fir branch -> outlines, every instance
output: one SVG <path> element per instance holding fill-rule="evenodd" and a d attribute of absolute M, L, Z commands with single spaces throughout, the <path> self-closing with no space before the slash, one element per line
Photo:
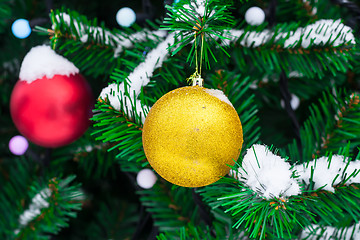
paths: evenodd
<path fill-rule="evenodd" d="M 131 120 L 121 111 L 115 110 L 106 99 L 100 99 L 96 105 L 97 113 L 93 116 L 92 120 L 96 122 L 94 126 L 99 128 L 92 133 L 94 135 L 100 135 L 95 139 L 105 142 L 110 142 L 113 146 L 107 150 L 110 151 L 116 149 L 120 152 L 115 157 L 120 160 L 123 171 L 139 171 L 143 162 L 147 164 L 146 157 L 142 149 L 142 126 Z"/>
<path fill-rule="evenodd" d="M 245 229 L 250 238 L 287 238 L 292 239 L 299 234 L 301 229 L 309 226 L 319 218 L 324 225 L 337 225 L 344 219 L 351 219 L 358 222 L 360 211 L 359 203 L 360 195 L 359 189 L 355 184 L 359 183 L 360 161 L 352 161 L 346 157 L 336 156 L 324 157 L 307 164 L 288 167 L 284 170 L 281 161 L 286 162 L 271 153 L 261 152 L 257 146 L 257 154 L 253 154 L 250 148 L 242 161 L 242 167 L 237 162 L 231 173 L 237 180 L 225 178 L 215 184 L 199 190 L 213 209 L 222 208 L 226 214 L 230 212 L 235 221 L 233 227 Z M 296 191 L 296 181 L 303 180 L 303 191 Z M 340 152 L 349 154 L 349 146 Z M 291 175 L 284 172 L 296 169 Z M 218 184 L 223 184 L 220 191 Z M 345 204 L 337 205 L 338 201 Z M 255 157 L 258 164 L 254 163 Z"/>
<path fill-rule="evenodd" d="M 53 44 L 56 44 L 59 39 L 64 38 L 76 40 L 84 44 L 95 45 L 105 48 L 111 48 L 115 51 L 114 55 L 115 59 L 125 49 L 134 47 L 134 43 L 149 41 L 160 41 L 167 33 L 163 31 L 151 31 L 146 28 L 140 31 L 136 32 L 129 30 L 123 32 L 116 29 L 112 30 L 112 31 L 106 28 L 102 22 L 99 26 L 96 19 L 90 21 L 84 16 L 74 11 L 68 9 L 66 12 L 62 9 L 53 11 L 50 16 L 53 24 L 53 30 L 48 29 L 47 32 L 51 35 L 50 39 Z M 43 31 L 46 29 L 38 28 Z"/>
<path fill-rule="evenodd" d="M 38 31 L 44 32 L 49 34 L 52 45 L 60 50 L 62 54 L 70 58 L 73 63 L 83 72 L 89 75 L 96 77 L 100 75 L 107 75 L 115 69 L 120 67 L 124 61 L 124 58 L 131 62 L 133 55 L 129 52 L 124 53 L 124 49 L 135 49 L 135 52 L 143 53 L 145 46 L 141 43 L 146 42 L 146 47 L 151 47 L 156 43 L 162 40 L 166 33 L 163 31 L 151 31 L 146 28 L 137 32 L 130 31 L 122 32 L 116 29 L 111 31 L 102 24 L 98 25 L 96 19 L 92 20 L 88 20 L 85 16 L 81 15 L 75 11 L 67 10 L 67 13 L 63 10 L 54 10 L 50 15 L 53 25 L 53 29 L 45 29 L 37 26 Z M 143 56 L 137 53 L 136 55 Z"/>
<path fill-rule="evenodd" d="M 25 211 L 19 218 L 20 226 L 15 232 L 17 236 L 17 239 L 22 239 L 26 238 L 31 239 L 49 239 L 49 234 L 58 233 L 60 229 L 68 226 L 69 217 L 76 217 L 76 211 L 80 210 L 81 208 L 83 198 L 83 194 L 79 189 L 79 185 L 69 186 L 70 183 L 74 180 L 75 176 L 70 176 L 64 179 L 60 179 L 54 178 L 49 180 L 47 188 L 44 190 L 39 191 L 40 187 L 39 185 L 33 186 L 32 191 L 39 193 L 33 199 L 33 207 L 30 203 L 30 209 Z"/>
<path fill-rule="evenodd" d="M 307 1 L 297 0 L 292 2 L 284 1 L 278 1 L 276 19 L 277 17 L 278 22 L 280 22 L 287 21 L 285 22 L 294 21 L 301 22 L 305 24 L 306 24 L 310 21 L 312 22 L 318 19 L 316 4 L 316 2 L 312 1 Z"/>
<path fill-rule="evenodd" d="M 216 46 L 218 47 L 227 54 L 223 47 L 216 41 L 219 39 L 227 39 L 221 34 L 224 29 L 231 27 L 234 23 L 233 19 L 229 12 L 225 10 L 231 6 L 224 5 L 219 7 L 220 2 L 213 0 L 201 0 L 197 1 L 193 0 L 187 0 L 184 5 L 178 4 L 171 6 L 167 5 L 166 7 L 169 12 L 168 15 L 170 17 L 164 19 L 163 29 L 175 32 L 175 37 L 177 40 L 170 48 L 174 48 L 172 55 L 176 54 L 188 44 L 193 44 L 187 60 L 194 61 L 196 55 L 200 56 L 200 69 L 202 60 L 207 67 L 210 68 L 210 63 L 209 61 L 210 55 L 216 62 L 217 60 L 212 50 L 212 46 Z"/>
<path fill-rule="evenodd" d="M 138 191 L 143 206 L 147 207 L 145 210 L 152 214 L 155 226 L 159 227 L 159 232 L 164 232 L 168 231 L 172 232 L 177 231 L 182 227 L 188 224 L 195 225 L 199 224 L 200 220 L 197 208 L 192 199 L 192 194 L 191 189 L 174 186 L 171 186 L 168 182 L 162 181 L 154 185 L 153 189 Z"/>
<path fill-rule="evenodd" d="M 0 236 L 2 239 L 6 239 L 10 237 L 14 240 L 15 236 L 14 230 L 19 224 L 19 217 L 22 213 L 29 198 L 29 188 L 27 187 L 34 184 L 36 173 L 36 169 L 33 169 L 34 163 L 23 157 L 18 158 L 12 158 L 7 160 L 1 157 L 0 172 L 1 189 L 0 194 L 0 211 L 5 214 L 0 215 Z"/>
<path fill-rule="evenodd" d="M 169 239 L 180 240 L 194 240 L 192 239 L 200 240 L 204 239 L 211 240 L 219 239 L 214 237 L 209 233 L 211 232 L 208 227 L 198 226 L 190 224 L 186 224 L 188 225 L 183 227 L 178 230 L 179 231 L 173 232 L 167 231 L 163 233 L 162 233 L 156 238 L 159 240 L 165 240 Z"/>
<path fill-rule="evenodd" d="M 199 210 L 199 214 L 205 223 L 209 228 L 212 228 L 212 220 L 208 210 L 202 201 L 202 199 L 196 191 L 195 189 L 191 189 L 194 191 L 192 193 L 195 204 L 197 205 Z M 214 237 L 216 237 L 215 232 L 211 232 L 211 235 Z"/>
<path fill-rule="evenodd" d="M 323 96 L 318 105 L 313 105 L 309 110 L 311 116 L 304 124 L 300 131 L 301 142 L 303 143 L 302 156 L 300 154 L 295 143 L 288 145 L 290 158 L 305 162 L 318 156 L 324 155 L 327 152 L 337 152 L 339 148 L 344 147 L 350 142 L 350 152 L 353 152 L 360 143 L 360 134 L 358 124 L 360 124 L 360 116 L 359 114 L 360 102 L 358 94 L 349 94 L 345 92 L 337 92 L 334 94 L 328 93 L 323 93 Z"/>
<path fill-rule="evenodd" d="M 136 224 L 139 221 L 140 217 L 138 213 L 138 208 L 137 204 L 133 204 L 118 198 L 110 198 L 110 199 L 100 202 L 96 210 L 95 216 L 91 222 L 87 222 L 86 227 L 83 231 L 82 238 L 85 239 L 130 239 L 131 235 L 134 233 Z"/>
<path fill-rule="evenodd" d="M 328 70 L 334 75 L 339 71 L 346 72 L 348 68 L 352 68 L 350 64 L 356 51 L 355 40 L 350 28 L 342 24 L 341 21 L 320 20 L 303 28 L 299 27 L 299 24 L 289 23 L 275 25 L 272 31 L 261 26 L 254 32 L 251 27 L 243 30 L 231 30 L 224 34 L 232 36 L 230 41 L 226 41 L 225 44 L 235 43 L 234 51 L 237 58 L 241 58 L 245 60 L 237 61 L 239 69 L 247 68 L 247 61 L 252 61 L 254 66 L 262 72 L 270 74 L 275 72 L 280 73 L 284 70 L 287 76 L 293 71 L 297 71 L 307 77 L 312 78 L 317 77 L 322 78 Z"/>
<path fill-rule="evenodd" d="M 53 152 L 52 157 L 53 160 L 51 166 L 54 167 L 59 167 L 69 162 L 74 162 L 82 169 L 85 176 L 90 178 L 96 179 L 100 179 L 104 177 L 109 174 L 115 174 L 114 164 L 118 161 L 116 158 L 116 151 L 111 151 L 109 152 L 106 150 L 114 146 L 114 143 L 107 142 L 105 143 L 95 141 L 97 135 L 91 136 L 91 133 L 95 131 L 91 126 L 90 128 L 82 137 L 72 144 L 63 147 Z"/>
<path fill-rule="evenodd" d="M 331 0 L 332 3 L 339 6 L 347 9 L 350 14 L 353 15 L 348 22 L 353 26 L 355 27 L 357 26 L 355 25 L 360 23 L 359 13 L 360 15 L 360 8 L 358 4 L 359 3 L 354 3 L 353 1 L 335 0 Z"/>
<path fill-rule="evenodd" d="M 300 204 L 303 200 L 297 196 L 293 196 L 285 200 L 282 198 L 267 200 L 263 198 L 247 186 L 238 181 L 228 178 L 224 178 L 215 184 L 204 188 L 201 193 L 212 208 L 221 208 L 226 213 L 230 214 L 235 219 L 234 228 L 240 228 L 245 230 L 249 238 L 261 239 L 282 238 L 292 239 L 296 236 L 296 232 L 304 225 L 310 224 L 309 219 L 312 219 L 312 213 L 307 210 L 306 206 Z"/>
<path fill-rule="evenodd" d="M 315 98 L 324 91 L 333 87 L 343 86 L 347 80 L 345 75 L 341 74 L 334 76 L 326 78 L 318 79 L 317 78 L 311 79 L 306 77 L 298 72 L 294 71 L 287 76 L 289 80 L 289 91 L 298 97 L 303 101 L 308 100 Z"/>
<path fill-rule="evenodd" d="M 308 229 L 304 230 L 301 235 L 301 239 L 306 239 L 313 240 L 321 238 L 324 239 L 336 239 L 340 240 L 357 239 L 360 237 L 359 226 L 359 222 L 348 227 L 344 227 L 338 228 L 330 226 L 315 224 L 311 225 Z"/>
<path fill-rule="evenodd" d="M 118 82 L 122 82 L 119 84 L 110 84 L 108 87 L 104 88 L 100 94 L 100 98 L 107 98 L 110 104 L 117 110 L 123 109 L 127 116 L 133 119 L 138 123 L 141 124 L 145 121 L 145 117 L 148 111 L 148 107 L 141 104 L 141 102 L 137 98 L 142 95 L 142 87 L 148 84 L 156 68 L 161 67 L 168 53 L 167 46 L 174 42 L 173 34 L 169 34 L 166 39 L 148 53 L 145 58 L 144 61 L 134 68 L 132 72 L 127 76 L 125 73 L 118 70 L 113 73 L 112 78 Z M 134 66 L 129 63 L 130 67 Z"/>
<path fill-rule="evenodd" d="M 116 42 L 119 42 L 122 36 L 120 34 L 118 35 L 112 34 L 112 32 L 104 27 L 104 23 L 102 26 L 98 26 L 96 18 L 92 21 L 88 20 L 85 16 L 81 15 L 75 11 L 67 10 L 61 9 L 63 10 L 56 10 L 51 12 L 50 17 L 53 24 L 53 30 L 47 30 L 51 35 L 50 39 L 53 45 L 56 45 L 57 41 L 62 38 L 73 39 L 84 43 L 88 42 L 92 42 L 94 44 L 98 44 L 104 47 L 111 46 L 116 46 Z"/>
<path fill-rule="evenodd" d="M 8 29 L 7 27 L 9 19 L 11 19 L 12 13 L 13 11 L 11 10 L 15 7 L 14 6 L 13 2 L 9 1 L 3 1 L 5 0 L 1 1 L 0 2 L 0 33 L 3 33 L 4 31 L 8 31 Z"/>
<path fill-rule="evenodd" d="M 153 78 L 151 78 L 149 83 L 143 88 L 143 94 L 140 95 L 141 101 L 147 106 L 152 106 L 160 98 L 165 94 L 169 92 L 175 88 L 183 85 L 185 81 L 186 77 L 186 68 L 184 64 L 186 61 L 185 56 L 180 55 L 176 58 L 172 58 L 171 61 L 165 61 L 163 65 L 159 70 L 155 72 Z"/>
<path fill-rule="evenodd" d="M 337 225 L 345 220 L 359 221 L 360 215 L 359 203 L 360 199 L 360 193 L 359 189 L 356 185 L 344 186 L 339 185 L 336 189 L 335 193 L 330 192 L 326 191 L 319 191 L 311 193 L 307 196 L 309 196 L 308 200 L 311 199 L 316 201 L 309 201 L 305 200 L 308 210 L 316 215 L 317 219 L 321 219 L 321 223 L 324 225 Z M 337 204 L 341 201 L 341 205 Z"/>

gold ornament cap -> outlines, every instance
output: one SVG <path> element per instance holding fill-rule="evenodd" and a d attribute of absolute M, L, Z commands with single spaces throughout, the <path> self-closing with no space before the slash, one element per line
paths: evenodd
<path fill-rule="evenodd" d="M 220 90 L 211 90 L 197 86 L 189 86 L 176 89 L 166 94 L 157 101 L 149 112 L 144 123 L 142 137 L 143 145 L 146 156 L 150 164 L 158 174 L 168 181 L 179 186 L 190 187 L 201 187 L 215 182 L 228 173 L 231 168 L 226 165 L 233 165 L 239 156 L 243 141 L 242 126 L 238 114 L 231 104 Z M 221 92 L 224 98 L 223 100 L 212 93 L 215 91 Z"/>

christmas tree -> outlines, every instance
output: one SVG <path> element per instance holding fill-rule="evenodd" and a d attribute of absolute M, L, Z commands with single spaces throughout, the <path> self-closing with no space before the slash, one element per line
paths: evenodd
<path fill-rule="evenodd" d="M 360 158 L 358 148 L 360 141 L 360 107 L 359 90 L 360 56 L 358 52 L 360 3 L 356 1 L 281 0 L 257 1 L 211 0 L 149 1 L 54 1 L 0 0 L 0 91 L 1 95 L 0 114 L 0 239 L 333 239 L 360 239 Z"/>

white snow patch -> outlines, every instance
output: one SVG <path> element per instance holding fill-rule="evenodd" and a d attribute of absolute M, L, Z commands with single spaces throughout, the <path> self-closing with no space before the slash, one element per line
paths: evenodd
<path fill-rule="evenodd" d="M 205 13 L 205 8 L 206 0 L 194 0 L 196 1 L 191 1 L 191 6 L 188 4 L 183 5 L 184 8 L 190 10 L 191 10 L 191 8 L 195 9 L 195 10 L 200 17 L 204 17 Z M 179 9 L 179 14 L 184 15 L 181 17 L 183 17 L 187 18 L 181 9 L 180 11 Z M 215 12 L 213 9 L 210 13 L 210 16 L 212 16 Z M 180 18 L 175 19 L 180 22 Z M 185 20 L 183 19 L 181 19 L 181 20 Z"/>
<path fill-rule="evenodd" d="M 295 31 L 290 33 L 290 38 L 285 41 L 284 46 L 286 48 L 291 47 L 301 40 L 301 46 L 304 48 L 308 48 L 312 42 L 316 45 L 323 45 L 326 43 L 331 43 L 331 45 L 335 47 L 348 42 L 355 45 L 355 39 L 351 28 L 343 24 L 340 19 L 336 20 L 326 19 L 316 21 L 315 23 L 309 25 L 304 28 L 300 28 Z"/>
<path fill-rule="evenodd" d="M 306 184 L 310 184 L 311 172 L 313 168 L 314 170 L 312 181 L 314 182 L 314 189 L 317 189 L 323 187 L 323 189 L 332 192 L 336 192 L 332 185 L 336 185 L 340 183 L 342 179 L 341 174 L 346 165 L 344 161 L 344 157 L 340 155 L 333 155 L 331 159 L 331 164 L 329 164 L 328 157 L 321 157 L 308 163 L 309 164 L 305 163 L 301 165 L 298 165 L 295 167 L 299 175 L 299 180 L 303 180 Z"/>
<path fill-rule="evenodd" d="M 356 239 L 360 239 L 360 224 L 359 222 L 347 228 L 341 229 L 336 228 L 331 226 L 320 226 L 316 224 L 313 224 L 304 230 L 302 231 L 300 239 L 315 240 L 341 239 L 346 240 Z"/>
<path fill-rule="evenodd" d="M 291 71 L 288 76 L 290 78 L 300 78 L 305 76 L 301 73 L 296 71 Z"/>
<path fill-rule="evenodd" d="M 264 198 L 269 199 L 292 196 L 300 194 L 300 188 L 298 182 L 292 178 L 292 172 L 290 164 L 288 163 L 282 158 L 274 154 L 263 145 L 256 144 L 247 150 L 242 163 L 242 168 L 238 168 L 239 172 L 238 179 L 245 182 L 249 187 L 263 196 Z"/>
<path fill-rule="evenodd" d="M 317 45 L 321 45 L 331 41 L 333 47 L 335 47 L 346 42 L 350 42 L 351 44 L 355 44 L 355 39 L 351 28 L 343 24 L 340 19 L 335 21 L 333 20 L 320 20 L 304 29 L 304 35 L 307 36 L 310 32 L 311 27 L 313 30 L 307 38 L 303 39 L 302 46 L 305 48 L 309 46 L 312 40 Z"/>
<path fill-rule="evenodd" d="M 295 166 L 296 171 L 299 175 L 299 180 L 303 180 L 306 184 L 310 184 L 311 172 L 313 168 L 314 170 L 312 181 L 314 182 L 314 190 L 323 187 L 323 189 L 331 192 L 335 192 L 334 186 L 340 183 L 346 179 L 352 174 L 360 172 L 360 160 L 352 161 L 348 164 L 349 159 L 344 159 L 344 156 L 338 155 L 333 155 L 331 158 L 331 164 L 329 164 L 329 157 L 321 157 L 308 163 L 303 164 Z M 354 183 L 360 183 L 360 174 L 355 174 L 344 183 L 347 185 Z"/>
<path fill-rule="evenodd" d="M 49 206 L 49 204 L 47 200 L 51 195 L 51 191 L 49 188 L 45 188 L 33 197 L 28 209 L 21 214 L 19 218 L 20 229 L 21 228 L 27 225 L 28 223 L 41 214 L 41 209 L 50 207 Z M 21 230 L 17 229 L 13 232 L 17 235 L 20 231 Z"/>
<path fill-rule="evenodd" d="M 116 110 L 119 111 L 121 110 L 121 99 L 123 99 L 123 104 L 125 113 L 129 118 L 131 117 L 132 109 L 132 104 L 134 104 L 137 115 L 142 117 L 141 118 L 141 122 L 144 123 L 145 119 L 145 113 L 149 111 L 150 107 L 146 106 L 141 107 L 142 105 L 140 101 L 141 100 L 135 99 L 135 103 L 134 103 L 133 98 L 134 97 L 130 98 L 129 97 L 125 95 L 124 83 L 119 84 L 113 83 L 112 83 L 102 90 L 100 94 L 99 98 L 103 99 L 107 99 L 112 107 Z M 134 93 L 130 95 L 134 96 Z"/>
<path fill-rule="evenodd" d="M 273 34 L 272 32 L 268 30 L 265 30 L 261 32 L 251 31 L 252 32 L 247 32 L 245 37 L 244 37 L 240 43 L 242 45 L 248 47 L 258 47 L 264 44 L 270 40 Z"/>
<path fill-rule="evenodd" d="M 119 56 L 122 51 L 127 48 L 129 48 L 133 46 L 135 42 L 139 42 L 146 41 L 146 39 L 149 39 L 150 41 L 154 41 L 158 40 L 155 38 L 165 38 L 167 33 L 166 31 L 160 30 L 152 31 L 142 30 L 144 31 L 139 31 L 127 36 L 123 37 L 118 37 L 122 39 L 118 41 L 117 44 L 116 48 L 114 50 L 114 56 L 115 58 Z"/>
<path fill-rule="evenodd" d="M 170 45 L 174 44 L 174 33 L 168 35 L 166 39 L 162 42 L 154 49 L 147 54 L 144 62 L 140 63 L 128 77 L 131 83 L 129 91 L 131 95 L 135 92 L 136 97 L 140 92 L 142 87 L 148 84 L 152 76 L 155 69 L 161 66 L 163 62 L 166 58 L 168 54 L 168 50 L 167 49 Z"/>
<path fill-rule="evenodd" d="M 226 46 L 230 44 L 231 42 L 235 42 L 236 41 L 244 34 L 244 30 L 238 30 L 234 29 L 232 30 L 224 30 L 224 34 L 223 34 L 226 38 L 227 39 L 222 39 L 222 41 L 221 45 Z"/>
<path fill-rule="evenodd" d="M 234 108 L 232 104 L 225 94 L 224 95 L 223 91 L 216 89 L 204 89 L 205 91 L 206 92 L 211 95 L 228 104 L 232 107 Z"/>
<path fill-rule="evenodd" d="M 347 166 L 345 171 L 344 174 L 344 178 L 347 179 L 350 175 L 354 173 L 354 175 L 346 181 L 346 183 L 347 185 L 355 183 L 360 183 L 360 160 L 355 160 L 357 161 L 351 161 L 349 165 Z"/>
<path fill-rule="evenodd" d="M 321 45 L 328 43 L 335 47 L 345 43 L 356 44 L 352 29 L 341 22 L 341 19 L 336 20 L 328 19 L 317 20 L 316 22 L 305 27 L 299 27 L 296 31 L 286 32 L 274 32 L 267 29 L 260 32 L 254 31 L 234 30 L 236 29 L 229 30 L 224 32 L 224 36 L 231 35 L 230 40 L 223 40 L 222 45 L 227 45 L 231 42 L 235 42 L 241 39 L 240 44 L 245 47 L 258 47 L 265 44 L 273 38 L 275 33 L 275 43 L 284 41 L 283 46 L 286 48 L 293 48 L 298 47 L 299 42 L 301 41 L 301 47 L 307 48 L 313 40 L 313 45 Z"/>
<path fill-rule="evenodd" d="M 314 190 L 321 189 L 335 193 L 334 186 L 343 183 L 347 185 L 355 183 L 360 183 L 360 160 L 353 161 L 341 155 L 334 155 L 330 157 L 321 157 L 306 163 L 295 165 L 291 168 L 290 164 L 280 157 L 275 155 L 267 149 L 264 145 L 255 144 L 248 149 L 243 159 L 242 166 L 236 170 L 231 170 L 229 175 L 243 182 L 255 191 L 261 194 L 264 198 L 269 199 L 283 196 L 287 197 L 300 194 L 299 182 L 302 182 L 306 185 L 310 185 L 311 173 L 313 171 L 312 181 L 314 182 Z M 293 171 L 296 176 L 293 178 Z"/>
<path fill-rule="evenodd" d="M 45 76 L 50 79 L 56 74 L 70 76 L 71 74 L 75 74 L 79 73 L 79 69 L 71 62 L 62 56 L 58 54 L 48 46 L 44 45 L 34 47 L 28 52 L 23 61 L 21 65 L 20 72 L 19 76 L 20 80 L 30 83 Z"/>
<path fill-rule="evenodd" d="M 124 85 L 123 83 L 119 84 L 113 83 L 104 88 L 102 90 L 99 97 L 100 98 L 105 100 L 106 99 L 108 100 L 110 104 L 114 109 L 119 111 L 121 108 L 120 102 L 123 97 L 124 99 L 124 95 L 121 96 L 120 94 L 124 93 Z"/>
<path fill-rule="evenodd" d="M 164 38 L 166 35 L 166 31 L 158 30 L 152 31 L 146 30 L 139 31 L 129 35 L 125 34 L 114 34 L 107 30 L 103 30 L 101 27 L 87 26 L 80 23 L 75 19 L 72 19 L 77 35 L 81 36 L 80 39 L 81 42 L 85 43 L 89 41 L 89 39 L 93 39 L 98 42 L 101 42 L 104 38 L 104 44 L 112 46 L 114 49 L 114 58 L 119 57 L 122 51 L 127 48 L 133 47 L 134 43 L 148 40 L 150 41 L 154 41 L 158 38 Z M 61 16 L 62 20 L 63 18 L 64 23 L 70 26 L 70 16 L 66 13 L 61 13 L 55 16 L 59 22 Z M 55 29 L 54 24 L 51 29 Z"/>

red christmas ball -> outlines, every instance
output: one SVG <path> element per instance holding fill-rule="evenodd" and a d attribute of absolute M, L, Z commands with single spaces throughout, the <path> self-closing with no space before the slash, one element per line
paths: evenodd
<path fill-rule="evenodd" d="M 79 74 L 72 74 L 68 76 L 64 75 L 55 75 L 50 79 L 45 76 L 29 83 L 20 79 L 16 84 L 13 90 L 10 101 L 10 110 L 13 121 L 19 132 L 32 142 L 43 147 L 58 147 L 66 145 L 78 139 L 87 129 L 90 122 L 91 112 L 93 105 L 93 99 L 90 87 L 85 79 Z"/>

